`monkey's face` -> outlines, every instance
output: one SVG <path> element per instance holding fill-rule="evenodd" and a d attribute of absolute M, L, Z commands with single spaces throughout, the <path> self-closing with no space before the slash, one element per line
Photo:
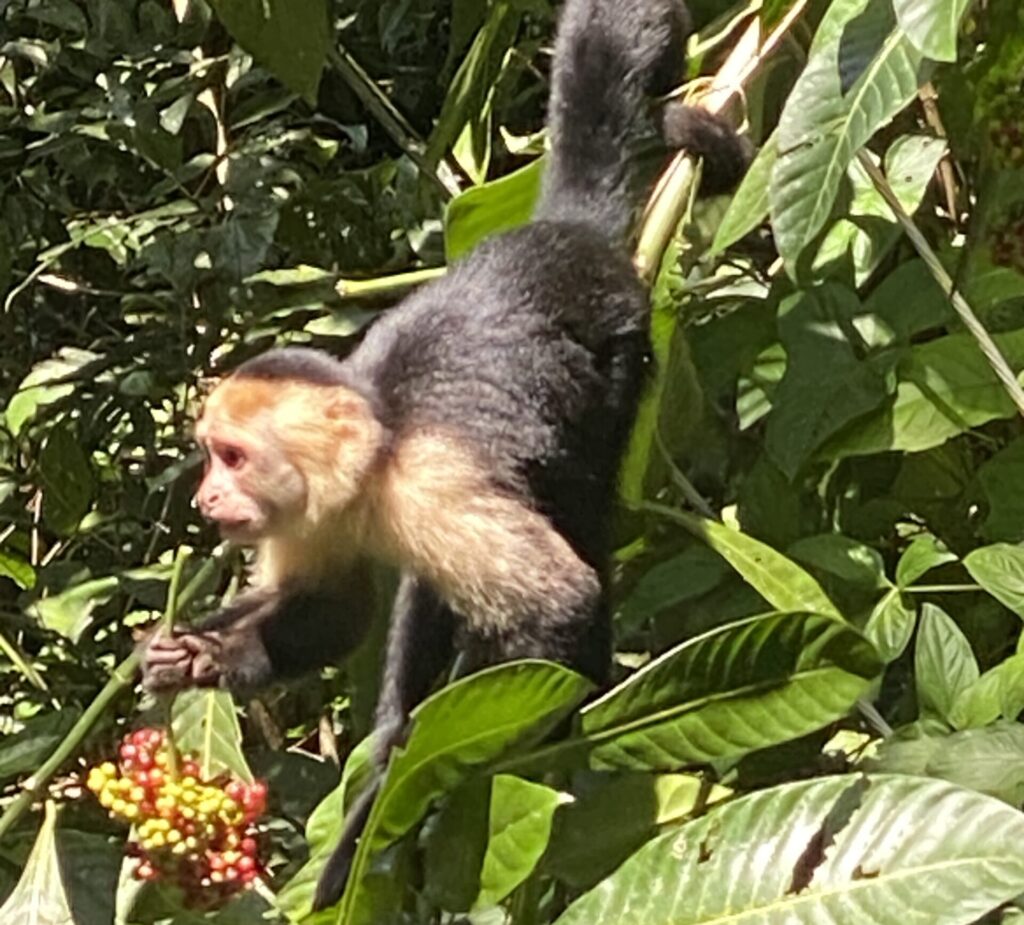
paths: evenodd
<path fill-rule="evenodd" d="M 337 514 L 344 512 L 360 494 L 382 442 L 384 432 L 361 397 L 342 387 L 253 379 L 237 376 L 226 379 L 208 398 L 195 434 L 207 457 L 205 472 L 195 498 L 203 517 L 217 524 L 224 538 L 249 545 L 268 538 L 309 537 Z"/>
<path fill-rule="evenodd" d="M 196 495 L 197 504 L 204 518 L 216 523 L 223 537 L 236 542 L 248 544 L 288 532 L 292 525 L 303 518 L 306 504 L 306 486 L 302 475 L 273 441 L 257 444 L 248 432 L 222 425 L 205 427 L 205 436 L 200 442 L 206 454 L 206 467 Z"/>

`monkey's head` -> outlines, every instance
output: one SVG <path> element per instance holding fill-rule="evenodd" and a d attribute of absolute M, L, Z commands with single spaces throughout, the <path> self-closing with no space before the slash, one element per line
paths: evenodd
<path fill-rule="evenodd" d="M 249 362 L 217 386 L 206 401 L 195 435 L 206 456 L 206 468 L 195 498 L 203 517 L 217 524 L 224 538 L 249 545 L 271 538 L 307 537 L 330 516 L 343 513 L 361 492 L 383 445 L 384 433 L 367 400 L 351 388 L 336 381 L 336 361 L 311 349 L 290 348 L 272 351 Z M 326 382 L 325 368 L 335 372 L 335 379 Z M 310 373 L 311 357 L 318 362 Z"/>

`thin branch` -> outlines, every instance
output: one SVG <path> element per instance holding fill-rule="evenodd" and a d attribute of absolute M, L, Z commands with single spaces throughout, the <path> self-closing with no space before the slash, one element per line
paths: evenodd
<path fill-rule="evenodd" d="M 920 230 L 905 210 L 880 169 L 863 150 L 858 153 L 858 161 L 872 180 L 873 184 L 892 210 L 907 236 L 939 285 L 947 294 L 953 307 L 973 337 L 1009 396 L 1024 417 L 1024 391 L 1008 363 L 989 333 L 966 300 L 956 288 L 952 279 Z"/>
<path fill-rule="evenodd" d="M 395 142 L 434 183 L 447 200 L 461 193 L 461 186 L 457 174 L 444 157 L 435 167 L 429 163 L 426 157 L 426 146 L 413 127 L 369 75 L 343 46 L 329 52 L 330 59 L 348 85 Z"/>

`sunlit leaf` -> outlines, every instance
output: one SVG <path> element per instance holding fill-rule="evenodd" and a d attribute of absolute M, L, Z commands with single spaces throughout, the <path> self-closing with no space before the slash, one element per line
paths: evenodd
<path fill-rule="evenodd" d="M 851 776 L 791 783 L 747 796 L 649 842 L 599 886 L 579 899 L 557 921 L 557 925 L 695 925 L 728 922 L 734 925 L 851 925 L 903 925 L 909 909 L 930 925 L 967 925 L 1024 890 L 1024 861 L 1018 847 L 1024 837 L 1024 815 L 999 801 L 942 783 L 909 777 L 866 778 Z"/>

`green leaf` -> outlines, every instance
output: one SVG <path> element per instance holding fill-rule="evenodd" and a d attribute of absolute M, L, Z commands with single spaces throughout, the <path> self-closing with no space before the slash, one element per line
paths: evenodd
<path fill-rule="evenodd" d="M 445 241 L 447 260 L 453 261 L 473 250 L 481 241 L 493 235 L 523 225 L 530 219 L 539 190 L 544 161 L 538 158 L 526 166 L 496 180 L 464 191 L 449 203 L 445 216 Z"/>
<path fill-rule="evenodd" d="M 491 797 L 488 840 L 480 880 L 480 892 L 473 908 L 483 909 L 496 905 L 504 899 L 530 875 L 548 846 L 554 812 L 564 798 L 556 790 L 509 775 L 498 775 L 494 778 Z"/>
<path fill-rule="evenodd" d="M 38 769 L 45 759 L 63 739 L 80 716 L 80 710 L 67 708 L 36 716 L 27 720 L 18 732 L 6 735 L 0 741 L 0 782 L 5 782 Z"/>
<path fill-rule="evenodd" d="M 918 452 L 938 446 L 950 438 L 995 419 L 1013 417 L 1017 410 L 970 334 L 959 334 L 940 338 L 907 351 L 900 362 L 897 371 L 899 382 L 893 402 L 880 413 L 870 415 L 855 423 L 828 442 L 819 455 L 823 458 L 838 459 L 846 456 L 871 454 L 893 450 Z M 1017 370 L 1024 366 L 1024 330 L 993 336 L 1009 363 Z"/>
<path fill-rule="evenodd" d="M 502 72 L 508 49 L 512 44 L 523 15 L 523 10 L 508 0 L 496 0 L 490 7 L 487 19 L 477 34 L 462 60 L 449 88 L 439 119 L 430 140 L 427 157 L 434 163 L 462 135 L 467 126 L 479 132 L 485 124 L 489 135 L 489 110 L 495 83 Z M 477 156 L 484 140 L 478 137 L 476 141 Z"/>
<path fill-rule="evenodd" d="M 1002 604 L 1020 616 L 1024 618 L 1024 547 L 1001 543 L 975 549 L 964 558 L 964 565 L 971 577 Z"/>
<path fill-rule="evenodd" d="M 55 839 L 56 808 L 49 800 L 46 804 L 43 823 L 17 885 L 0 910 L 0 921 L 25 925 L 74 925 L 74 919 L 68 901 L 61 875 Z"/>
<path fill-rule="evenodd" d="M 320 801 L 307 820 L 305 831 L 310 857 L 294 876 L 277 893 L 275 905 L 293 921 L 305 921 L 311 914 L 312 902 L 318 880 L 328 858 L 338 843 L 342 832 L 346 808 L 353 802 L 352 791 L 358 789 L 356 785 L 367 777 L 371 767 L 372 737 L 366 737 L 355 746 L 347 758 L 341 779 L 337 786 Z"/>
<path fill-rule="evenodd" d="M 852 262 L 855 283 L 860 286 L 873 274 L 884 257 L 901 238 L 903 233 L 895 215 L 858 160 L 854 160 L 846 170 L 854 192 L 846 216 L 833 224 L 822 243 L 814 262 L 815 271 L 848 257 Z M 933 177 L 935 169 L 946 150 L 945 140 L 930 136 L 909 135 L 898 138 L 886 151 L 884 172 L 897 199 L 908 214 L 912 215 L 916 212 Z M 867 155 L 873 162 L 879 159 L 869 151 Z"/>
<path fill-rule="evenodd" d="M 320 77 L 330 42 L 328 14 L 324 0 L 213 0 L 212 4 L 219 18 L 237 42 L 286 86 L 303 97 L 311 104 L 315 104 Z"/>
<path fill-rule="evenodd" d="M 922 54 L 939 61 L 952 62 L 956 60 L 958 27 L 970 0 L 894 0 L 893 4 L 899 24 L 910 40 Z"/>
<path fill-rule="evenodd" d="M 679 524 L 706 543 L 723 557 L 763 598 L 780 611 L 807 611 L 841 617 L 835 606 L 812 576 L 791 560 L 757 540 L 720 523 L 659 505 L 648 504 L 645 509 Z"/>
<path fill-rule="evenodd" d="M 864 629 L 865 636 L 870 640 L 886 663 L 892 662 L 902 654 L 911 639 L 917 620 L 916 611 L 905 602 L 898 588 L 893 588 L 887 592 L 874 608 Z"/>
<path fill-rule="evenodd" d="M 951 712 L 950 722 L 957 729 L 986 726 L 1001 716 L 1009 720 L 1015 720 L 1024 708 L 1024 654 L 1017 653 L 982 674 L 978 679 L 959 694 Z"/>
<path fill-rule="evenodd" d="M 30 563 L 20 556 L 13 553 L 0 550 L 0 576 L 9 577 L 21 590 L 31 590 L 36 585 L 36 572 Z"/>
<path fill-rule="evenodd" d="M 778 146 L 777 133 L 773 133 L 764 143 L 748 169 L 739 187 L 733 195 L 729 207 L 719 225 L 709 255 L 717 255 L 758 227 L 769 216 L 769 181 L 778 156 Z"/>
<path fill-rule="evenodd" d="M 955 701 L 979 678 L 979 668 L 969 642 L 959 626 L 935 604 L 925 603 L 922 608 L 915 653 L 915 677 L 919 710 L 923 716 L 931 714 L 949 721 Z"/>
<path fill-rule="evenodd" d="M 590 774 L 575 801 L 561 807 L 557 813 L 551 843 L 543 864 L 544 869 L 577 890 L 588 889 L 611 872 L 664 825 L 674 824 L 698 814 L 731 794 L 727 788 L 716 785 L 709 787 L 707 781 L 696 775 L 629 772 Z"/>
<path fill-rule="evenodd" d="M 853 629 L 831 617 L 806 613 L 768 614 L 719 628 L 686 642 L 655 660 L 581 712 L 581 728 L 591 747 L 590 764 L 597 769 L 673 770 L 687 764 L 741 755 L 802 736 L 844 715 L 868 688 L 882 667 L 871 645 Z"/>
<path fill-rule="evenodd" d="M 73 348 L 63 348 L 58 357 L 38 363 L 21 383 L 9 400 L 4 414 L 6 423 L 13 435 L 17 436 L 25 425 L 33 420 L 38 410 L 73 393 L 75 389 L 74 381 L 63 382 L 67 379 L 72 379 L 81 368 L 97 359 L 97 355 L 89 351 Z"/>
<path fill-rule="evenodd" d="M 869 347 L 879 348 L 891 345 L 894 341 L 909 344 L 912 337 L 922 332 L 945 326 L 955 316 L 948 298 L 923 260 L 915 259 L 900 264 L 875 287 L 864 302 L 862 314 L 855 323 L 861 336 Z"/>
<path fill-rule="evenodd" d="M 809 60 L 787 101 L 778 126 L 779 157 L 771 176 L 770 194 L 772 223 L 779 252 L 791 269 L 828 220 L 847 166 L 875 132 L 914 98 L 923 76 L 920 54 L 898 28 L 889 0 L 834 0 L 816 33 Z"/>
<path fill-rule="evenodd" d="M 202 779 L 210 779 L 224 772 L 228 772 L 248 782 L 252 782 L 253 778 L 241 749 L 242 737 L 233 699 L 228 690 L 192 689 L 181 692 L 175 697 L 172 709 L 172 727 L 176 745 L 182 752 L 194 755 L 199 765 Z"/>
<path fill-rule="evenodd" d="M 937 782 L 908 777 L 864 777 L 847 776 L 792 783 L 753 794 L 652 840 L 595 889 L 578 900 L 557 920 L 557 925 L 695 925 L 727 922 L 731 925 L 852 925 L 902 925 L 909 909 L 928 925 L 967 925 L 1024 890 L 1024 860 L 1018 848 L 1024 836 L 1024 816 L 996 800 Z"/>
<path fill-rule="evenodd" d="M 901 555 L 896 568 L 896 583 L 902 589 L 909 587 L 930 570 L 940 565 L 956 560 L 957 556 L 948 550 L 940 541 L 930 534 L 923 534 L 916 537 Z"/>
<path fill-rule="evenodd" d="M 72 585 L 59 593 L 36 601 L 27 607 L 27 613 L 38 621 L 44 627 L 76 642 L 91 622 L 94 609 L 108 602 L 119 589 L 119 579 L 113 575 Z"/>
<path fill-rule="evenodd" d="M 718 554 L 704 546 L 695 546 L 648 569 L 622 603 L 616 622 L 620 631 L 624 633 L 639 627 L 665 609 L 703 595 L 717 586 L 731 573 L 728 565 Z"/>
<path fill-rule="evenodd" d="M 72 533 L 89 509 L 94 489 L 94 482 L 89 459 L 79 443 L 73 426 L 69 420 L 51 429 L 41 449 L 39 459 L 39 472 L 43 490 L 43 511 L 47 524 L 56 532 L 63 535 Z"/>
<path fill-rule="evenodd" d="M 929 762 L 926 770 L 929 775 L 949 781 L 954 784 L 994 796 L 1019 807 L 1024 799 L 1024 726 L 1013 722 L 1000 722 L 983 728 L 960 731 L 947 737 Z"/>
<path fill-rule="evenodd" d="M 792 479 L 818 448 L 841 428 L 883 404 L 891 388 L 884 375 L 857 356 L 845 333 L 860 306 L 855 293 L 837 284 L 826 284 L 811 291 L 799 292 L 784 300 L 779 310 L 780 335 L 787 354 L 786 371 L 775 393 L 766 435 L 766 449 L 781 470 Z"/>
<path fill-rule="evenodd" d="M 405 746 L 392 752 L 386 775 L 358 847 L 346 891 L 334 920 L 345 925 L 376 925 L 374 878 L 369 866 L 371 857 L 403 836 L 421 820 L 432 802 L 439 796 L 454 789 L 472 773 L 483 769 L 513 748 L 523 749 L 544 738 L 586 695 L 592 686 L 586 679 L 565 668 L 549 663 L 525 661 L 498 665 L 453 683 L 425 700 L 413 711 L 411 731 Z"/>
<path fill-rule="evenodd" d="M 791 557 L 822 572 L 829 573 L 849 584 L 861 587 L 872 591 L 887 587 L 887 582 L 884 575 L 884 565 L 881 555 L 871 547 L 838 533 L 829 533 L 805 537 L 792 544 L 787 551 Z"/>
<path fill-rule="evenodd" d="M 1018 489 L 1024 482 L 1024 438 L 1017 438 L 981 465 L 978 471 L 978 481 L 986 500 L 987 514 L 981 529 L 982 535 L 989 541 L 1003 540 L 1013 542 L 1024 540 L 1024 494 Z"/>

